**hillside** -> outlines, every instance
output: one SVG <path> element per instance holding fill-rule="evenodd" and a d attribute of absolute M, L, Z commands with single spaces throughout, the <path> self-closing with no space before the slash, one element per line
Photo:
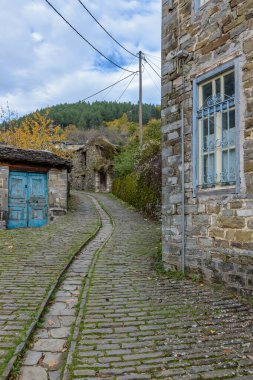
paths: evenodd
<path fill-rule="evenodd" d="M 53 120 L 55 124 L 59 124 L 63 127 L 73 124 L 80 128 L 89 128 L 101 126 L 106 122 L 121 118 L 124 113 L 127 114 L 129 122 L 138 122 L 138 105 L 128 102 L 122 103 L 102 101 L 104 102 L 85 103 L 80 101 L 80 102 L 69 104 L 66 103 L 53 106 L 49 108 L 49 118 Z M 160 119 L 160 106 L 148 104 L 143 104 L 143 123 L 146 124 L 151 119 Z M 42 108 L 39 112 L 43 114 L 46 110 Z"/>

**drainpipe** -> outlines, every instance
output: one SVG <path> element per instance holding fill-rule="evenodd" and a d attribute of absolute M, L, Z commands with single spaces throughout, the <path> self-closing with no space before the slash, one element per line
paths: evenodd
<path fill-rule="evenodd" d="M 185 160 L 184 137 L 184 112 L 183 101 L 182 99 L 181 106 L 181 184 L 182 182 L 181 190 L 182 194 L 181 205 L 182 210 L 181 210 L 182 232 L 182 237 L 181 260 L 181 269 L 182 273 L 185 273 L 185 266 L 186 268 L 185 261 L 186 256 L 185 243 Z M 179 50 L 176 54 L 178 69 L 179 67 L 179 62 L 180 62 L 182 66 L 183 88 L 183 96 L 185 92 L 185 86 L 184 65 L 185 61 L 188 57 L 189 55 L 188 51 L 184 50 Z"/>
<path fill-rule="evenodd" d="M 182 273 L 185 273 L 185 160 L 184 153 L 185 155 L 184 144 L 184 109 L 182 104 L 181 107 L 181 172 L 182 192 L 182 209 L 181 213 L 182 221 L 182 240 L 181 261 L 181 269 Z"/>

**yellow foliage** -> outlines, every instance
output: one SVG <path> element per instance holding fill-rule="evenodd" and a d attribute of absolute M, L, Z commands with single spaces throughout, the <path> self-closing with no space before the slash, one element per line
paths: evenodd
<path fill-rule="evenodd" d="M 59 125 L 54 126 L 52 120 L 48 117 L 49 109 L 43 115 L 37 111 L 31 116 L 26 117 L 19 126 L 15 125 L 5 131 L 0 131 L 0 141 L 8 145 L 24 149 L 44 150 L 48 150 L 62 157 L 67 158 L 71 158 L 71 152 L 65 152 L 58 149 L 54 146 L 53 142 L 58 141 L 64 141 L 66 137 L 64 133 Z"/>
<path fill-rule="evenodd" d="M 127 135 L 129 134 L 132 135 L 136 128 L 136 123 L 130 122 L 126 113 L 124 113 L 121 118 L 113 120 L 114 121 L 106 122 L 105 124 L 108 129 L 115 132 L 121 133 Z"/>

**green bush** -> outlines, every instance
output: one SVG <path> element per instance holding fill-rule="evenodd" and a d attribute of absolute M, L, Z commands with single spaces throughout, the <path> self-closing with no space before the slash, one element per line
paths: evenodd
<path fill-rule="evenodd" d="M 139 210 L 143 211 L 149 215 L 155 217 L 159 214 L 159 203 L 156 192 L 151 186 L 147 186 L 143 180 L 139 177 L 137 173 L 132 173 L 122 178 L 116 178 L 113 183 L 113 187 L 112 191 L 114 195 L 128 203 L 132 205 Z"/>
<path fill-rule="evenodd" d="M 132 142 L 122 148 L 120 154 L 116 155 L 114 161 L 114 173 L 116 178 L 120 177 L 121 178 L 128 175 L 134 171 L 135 164 L 136 160 L 136 155 L 138 151 L 138 145 L 136 142 Z"/>

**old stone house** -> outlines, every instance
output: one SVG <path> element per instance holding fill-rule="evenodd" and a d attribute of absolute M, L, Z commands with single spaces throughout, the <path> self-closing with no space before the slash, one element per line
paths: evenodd
<path fill-rule="evenodd" d="M 9 228 L 41 227 L 56 216 L 66 213 L 67 209 L 68 183 L 68 173 L 71 169 L 71 162 L 57 156 L 48 151 L 25 150 L 6 146 L 0 146 L 0 229 Z"/>
<path fill-rule="evenodd" d="M 187 269 L 202 274 L 206 279 L 225 283 L 228 287 L 244 292 L 252 293 L 253 287 L 253 0 L 248 0 L 177 0 L 163 2 L 162 31 L 162 89 L 163 159 L 163 259 L 167 268 Z"/>
<path fill-rule="evenodd" d="M 103 138 L 94 138 L 75 151 L 73 155 L 73 169 L 71 175 L 71 184 L 74 189 L 96 192 L 111 192 L 113 175 L 113 158 L 117 151 L 115 146 L 107 140 Z"/>

